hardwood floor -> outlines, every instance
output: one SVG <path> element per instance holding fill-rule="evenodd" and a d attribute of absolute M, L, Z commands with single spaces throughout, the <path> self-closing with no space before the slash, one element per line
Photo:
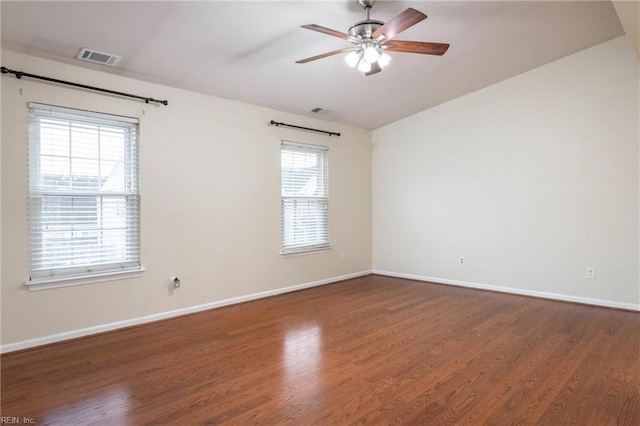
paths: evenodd
<path fill-rule="evenodd" d="M 207 424 L 313 424 L 532 425 L 640 425 L 640 313 L 593 307 L 375 276 L 369 276 L 347 281 L 25 351 L 2 355 L 2 415 L 33 419 L 35 424 L 178 425 Z"/>

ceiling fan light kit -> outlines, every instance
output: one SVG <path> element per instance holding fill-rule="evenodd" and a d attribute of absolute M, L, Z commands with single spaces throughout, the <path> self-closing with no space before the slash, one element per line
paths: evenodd
<path fill-rule="evenodd" d="M 368 76 L 379 72 L 390 63 L 391 57 L 385 50 L 398 52 L 437 55 L 443 55 L 447 50 L 450 44 L 410 41 L 392 40 L 396 35 L 427 18 L 425 14 L 410 7 L 387 22 L 378 21 L 370 19 L 371 0 L 356 0 L 366 10 L 366 19 L 358 22 L 348 29 L 348 33 L 344 33 L 314 24 L 305 25 L 301 27 L 347 40 L 356 46 L 340 49 L 297 61 L 295 63 L 305 63 L 342 53 L 349 52 L 344 58 L 349 67 L 357 69 Z"/>

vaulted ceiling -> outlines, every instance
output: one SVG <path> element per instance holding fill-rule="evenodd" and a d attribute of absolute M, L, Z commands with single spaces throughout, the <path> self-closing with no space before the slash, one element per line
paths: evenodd
<path fill-rule="evenodd" d="M 299 25 L 314 23 L 343 32 L 366 15 L 357 1 L 304 1 L 117 2 L 113 1 L 61 2 L 1 1 L 1 39 L 3 48 L 102 71 L 159 83 L 276 109 L 373 129 L 621 35 L 625 33 L 610 1 L 375 1 L 370 18 L 386 21 L 409 7 L 422 11 L 429 17 L 401 34 L 401 39 L 450 43 L 450 47 L 444 57 L 392 52 L 391 64 L 380 73 L 367 77 L 346 65 L 342 54 L 305 64 L 295 64 L 297 60 L 350 45 L 346 40 L 303 29 Z M 92 64 L 74 59 L 82 47 L 123 56 L 115 67 Z M 310 111 L 317 106 L 325 110 L 317 114 Z"/>

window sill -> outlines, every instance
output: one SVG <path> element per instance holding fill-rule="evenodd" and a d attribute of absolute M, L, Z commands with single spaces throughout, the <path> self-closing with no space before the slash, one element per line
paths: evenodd
<path fill-rule="evenodd" d="M 25 283 L 29 291 L 36 291 L 49 289 L 91 284 L 101 282 L 135 278 L 140 278 L 146 269 L 141 267 L 136 269 L 111 272 L 107 272 L 88 275 L 82 275 L 65 277 L 36 279 Z"/>
<path fill-rule="evenodd" d="M 293 251 L 281 251 L 280 254 L 284 257 L 289 257 L 296 256 L 313 254 L 321 252 L 333 250 L 331 246 L 326 246 L 324 247 L 320 247 L 304 249 L 301 249 Z"/>

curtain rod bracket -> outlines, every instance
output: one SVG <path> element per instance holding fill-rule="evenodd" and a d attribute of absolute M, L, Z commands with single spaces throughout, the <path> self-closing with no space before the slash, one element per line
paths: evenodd
<path fill-rule="evenodd" d="M 277 127 L 283 126 L 295 129 L 311 131 L 326 134 L 330 136 L 334 136 L 340 137 L 342 133 L 338 132 L 334 132 L 316 129 L 305 127 L 278 122 L 271 120 L 268 125 L 274 125 Z"/>
<path fill-rule="evenodd" d="M 145 101 L 145 103 L 155 102 L 167 106 L 169 101 L 165 100 L 157 100 L 153 98 L 140 96 L 101 88 L 57 79 L 23 72 L 24 71 L 15 71 L 2 66 L 0 69 L 1 74 L 14 74 L 17 79 L 22 79 L 22 77 L 27 77 L 70 86 L 109 94 L 137 99 Z"/>

